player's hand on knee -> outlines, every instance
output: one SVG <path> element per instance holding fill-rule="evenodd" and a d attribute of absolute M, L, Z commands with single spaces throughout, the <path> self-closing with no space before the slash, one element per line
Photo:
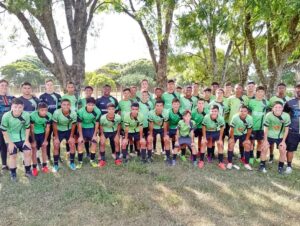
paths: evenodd
<path fill-rule="evenodd" d="M 69 145 L 74 145 L 75 143 L 75 141 L 74 137 L 70 137 L 68 141 Z"/>
<path fill-rule="evenodd" d="M 15 144 L 13 142 L 9 142 L 8 145 L 8 149 L 7 147 L 9 154 L 12 154 L 13 153 L 15 148 L 16 148 Z"/>
<path fill-rule="evenodd" d="M 54 139 L 54 145 L 59 146 L 60 144 L 60 142 L 58 138 L 56 136 Z"/>

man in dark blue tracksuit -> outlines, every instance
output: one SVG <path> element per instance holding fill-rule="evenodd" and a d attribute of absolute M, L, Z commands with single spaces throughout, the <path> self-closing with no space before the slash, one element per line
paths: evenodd
<path fill-rule="evenodd" d="M 295 97 L 292 99 L 286 102 L 284 109 L 284 111 L 290 114 L 291 119 L 291 123 L 289 127 L 289 131 L 286 143 L 287 147 L 287 161 L 288 165 L 286 169 L 286 173 L 289 174 L 292 172 L 292 162 L 294 154 L 294 151 L 296 151 L 298 147 L 298 145 L 300 141 L 300 84 L 295 85 Z"/>
<path fill-rule="evenodd" d="M 103 115 L 107 113 L 107 104 L 109 103 L 113 103 L 115 106 L 116 112 L 119 111 L 118 102 L 116 98 L 110 95 L 111 90 L 111 86 L 109 85 L 105 85 L 103 88 L 103 96 L 99 98 L 97 98 L 96 102 L 96 106 L 101 110 L 101 114 Z"/>
<path fill-rule="evenodd" d="M 55 92 L 54 91 L 54 84 L 52 79 L 48 79 L 50 80 L 46 80 L 45 85 L 46 92 L 44 93 L 39 97 L 40 101 L 46 103 L 48 106 L 48 110 L 52 115 L 56 109 L 60 108 L 61 99 L 61 95 Z M 48 138 L 47 155 L 49 160 L 51 159 L 51 155 L 50 152 L 51 148 L 50 143 L 53 131 L 52 128 L 52 124 L 50 127 L 50 132 Z"/>
<path fill-rule="evenodd" d="M 1 122 L 2 116 L 11 109 L 11 106 L 12 100 L 16 97 L 7 95 L 8 89 L 8 83 L 6 80 L 2 79 L 1 81 L 0 79 L 0 124 Z M 8 169 L 7 164 L 7 148 L 2 132 L 0 132 L 0 148 L 2 163 L 2 169 Z"/>

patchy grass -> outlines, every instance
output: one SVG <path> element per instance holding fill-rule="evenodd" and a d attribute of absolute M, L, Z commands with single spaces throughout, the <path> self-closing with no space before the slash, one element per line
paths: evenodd
<path fill-rule="evenodd" d="M 82 169 L 74 172 L 70 171 L 65 162 L 57 175 L 51 173 L 47 175 L 41 173 L 36 179 L 29 181 L 23 175 L 23 167 L 19 165 L 18 173 L 19 181 L 13 185 L 10 181 L 8 172 L 0 176 L 0 225 L 156 225 L 295 225 L 299 225 L 300 219 L 300 188 L 299 151 L 294 166 L 294 171 L 292 175 L 277 175 L 277 163 L 268 166 L 269 170 L 266 176 L 255 171 L 249 172 L 243 169 L 222 172 L 217 168 L 216 163 L 206 164 L 203 170 L 194 167 L 188 162 L 178 161 L 177 167 L 169 167 L 164 165 L 162 156 L 156 156 L 153 164 L 142 165 L 136 158 L 125 165 L 117 167 L 107 153 L 108 163 L 104 169 L 93 169 L 87 162 Z"/>

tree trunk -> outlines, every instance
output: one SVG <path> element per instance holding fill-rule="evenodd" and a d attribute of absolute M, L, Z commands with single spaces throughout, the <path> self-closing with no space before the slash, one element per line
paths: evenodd
<path fill-rule="evenodd" d="M 229 57 L 233 43 L 233 42 L 231 39 L 227 47 L 227 48 L 224 58 L 224 60 L 222 70 L 222 77 L 221 75 L 222 84 L 224 84 L 226 80 L 226 74 L 227 68 Z"/>

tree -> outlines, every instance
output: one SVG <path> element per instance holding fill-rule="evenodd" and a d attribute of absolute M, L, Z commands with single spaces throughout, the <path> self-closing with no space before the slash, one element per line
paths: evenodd
<path fill-rule="evenodd" d="M 126 1 L 120 0 L 114 0 L 114 7 L 116 11 L 125 13 L 137 22 L 147 43 L 152 62 L 155 69 L 156 75 L 156 79 L 157 85 L 163 87 L 166 85 L 167 77 L 168 53 L 169 49 L 169 40 L 172 28 L 174 11 L 176 7 L 177 1 L 175 0 L 144 0 L 140 1 L 136 0 L 130 0 Z"/>
<path fill-rule="evenodd" d="M 0 71 L 3 76 L 3 78 L 9 81 L 12 85 L 16 86 L 20 86 L 23 82 L 27 81 L 31 83 L 33 86 L 37 87 L 42 84 L 44 84 L 46 78 L 48 78 L 53 77 L 53 76 L 47 68 L 40 62 L 38 58 L 31 56 L 27 56 L 22 59 L 16 61 L 0 68 Z"/>
<path fill-rule="evenodd" d="M 101 74 L 97 74 L 96 72 L 88 72 L 87 71 L 86 76 L 85 84 L 96 87 L 100 87 L 105 85 L 106 84 L 110 85 L 113 88 L 117 87 L 116 86 L 116 84 L 114 80 L 110 78 L 105 75 Z"/>
<path fill-rule="evenodd" d="M 72 81 L 77 85 L 77 92 L 84 79 L 85 69 L 85 51 L 86 47 L 88 30 L 93 19 L 94 13 L 105 3 L 97 0 L 65 0 L 61 1 L 45 0 L 2 0 L 0 3 L 0 7 L 17 17 L 28 35 L 28 38 L 38 57 L 41 61 L 65 88 L 67 81 Z M 69 34 L 70 44 L 65 47 L 62 46 L 62 41 L 59 37 L 58 25 L 60 22 L 61 18 L 57 18 L 56 11 L 63 11 L 66 21 Z M 67 47 L 71 47 L 72 57 L 71 64 L 67 63 L 64 51 Z"/>

